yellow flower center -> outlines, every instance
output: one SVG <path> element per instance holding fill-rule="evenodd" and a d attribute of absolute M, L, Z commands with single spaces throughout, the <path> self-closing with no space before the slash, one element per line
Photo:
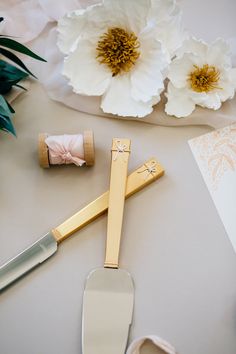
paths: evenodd
<path fill-rule="evenodd" d="M 108 29 L 106 33 L 102 34 L 97 44 L 97 58 L 100 64 L 106 64 L 111 71 L 113 76 L 114 76 L 122 72 L 127 72 L 131 70 L 136 61 L 139 57 L 140 53 L 138 49 L 140 45 L 137 36 L 133 32 L 129 32 L 121 28 L 116 27 Z"/>
<path fill-rule="evenodd" d="M 214 66 L 210 66 L 206 64 L 201 67 L 194 65 L 194 70 L 189 74 L 188 79 L 188 80 L 193 91 L 200 92 L 208 92 L 214 89 L 220 89 L 219 85 L 218 84 L 220 77 L 220 73 L 218 69 Z"/>

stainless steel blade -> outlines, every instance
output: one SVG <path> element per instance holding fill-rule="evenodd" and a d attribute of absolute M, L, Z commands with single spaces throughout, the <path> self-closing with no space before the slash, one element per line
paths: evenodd
<path fill-rule="evenodd" d="M 15 257 L 11 259 L 0 267 L 0 290 L 1 290 L 32 269 L 43 262 L 57 251 L 57 243 L 53 235 L 49 232 L 44 236 Z"/>
<path fill-rule="evenodd" d="M 134 288 L 132 279 L 130 275 L 127 271 L 120 269 L 103 268 L 97 269 L 90 273 L 87 279 L 83 300 L 82 335 L 82 350 L 83 354 L 121 354 L 125 353 L 129 333 L 129 329 L 132 319 L 134 300 Z"/>

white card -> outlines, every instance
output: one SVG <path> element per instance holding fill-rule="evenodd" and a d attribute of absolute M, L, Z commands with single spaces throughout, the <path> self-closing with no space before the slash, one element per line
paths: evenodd
<path fill-rule="evenodd" d="M 216 130 L 212 132 L 190 140 L 189 144 L 203 177 L 211 195 L 221 219 L 235 251 L 236 251 L 236 124 L 235 124 Z"/>

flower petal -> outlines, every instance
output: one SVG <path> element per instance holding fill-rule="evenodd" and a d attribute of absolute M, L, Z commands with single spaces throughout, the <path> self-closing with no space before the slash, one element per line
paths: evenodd
<path fill-rule="evenodd" d="M 153 38 L 149 39 L 149 38 L 145 40 L 145 45 L 143 42 L 144 38 L 140 35 L 140 40 L 141 44 L 140 48 L 141 54 L 133 69 L 130 73 L 131 81 L 131 94 L 134 99 L 138 101 L 148 102 L 152 96 L 159 95 L 164 87 L 164 78 L 162 72 L 167 66 L 168 64 L 167 58 L 162 48 L 161 43 Z"/>
<path fill-rule="evenodd" d="M 57 41 L 58 46 L 62 53 L 67 54 L 69 53 L 71 49 L 75 48 L 79 39 L 80 33 L 86 22 L 85 16 L 82 15 L 85 13 L 85 10 L 81 9 L 79 10 L 78 10 L 68 14 L 58 21 L 58 28 L 57 26 L 58 34 L 58 43 Z"/>
<path fill-rule="evenodd" d="M 169 20 L 171 17 L 176 8 L 176 2 L 173 0 L 164 0 L 166 1 L 160 0 L 152 0 L 151 2 L 151 6 L 149 10 L 148 16 L 148 20 L 150 20 L 152 21 L 154 17 L 158 22 Z"/>
<path fill-rule="evenodd" d="M 220 108 L 221 104 L 221 100 L 219 95 L 220 89 L 216 89 L 214 90 L 206 93 L 206 92 L 199 93 L 191 90 L 188 90 L 189 94 L 189 96 L 193 101 L 196 104 L 203 107 L 216 110 Z"/>
<path fill-rule="evenodd" d="M 73 91 L 80 94 L 89 95 L 102 95 L 108 87 L 112 75 L 109 69 L 105 65 L 99 64 L 96 58 L 96 49 L 93 44 L 89 40 L 80 41 L 79 47 L 65 59 L 63 73 L 70 81 L 69 84 L 73 87 Z"/>
<path fill-rule="evenodd" d="M 85 9 L 79 9 L 69 13 L 60 20 L 59 19 L 57 30 L 58 28 L 58 47 L 64 54 L 68 54 L 76 49 L 79 40 L 89 39 L 90 41 L 95 40 L 99 37 L 99 35 L 105 32 L 108 26 L 108 23 L 106 10 L 101 3 L 90 6 Z"/>
<path fill-rule="evenodd" d="M 227 67 L 231 66 L 230 49 L 229 45 L 228 44 L 225 40 L 221 39 L 217 39 L 213 44 L 209 45 L 207 52 L 206 59 L 207 64 L 212 65 L 214 65 L 218 67 L 227 66 Z"/>
<path fill-rule="evenodd" d="M 83 6 L 81 6 L 81 0 L 79 2 L 79 4 L 77 0 L 61 0 L 57 2 L 57 6 L 55 6 L 55 0 L 37 0 L 44 12 L 46 14 L 50 17 L 52 21 L 58 21 L 66 14 L 73 10 L 83 8 Z M 87 3 L 88 1 L 90 6 L 91 1 L 92 0 L 87 0 Z M 88 7 L 88 2 L 87 5 Z"/>
<path fill-rule="evenodd" d="M 110 86 L 103 96 L 102 98 L 101 107 L 105 113 L 110 113 L 122 116 L 142 117 L 151 113 L 153 109 L 152 108 L 152 102 L 148 102 L 146 103 L 139 101 L 134 100 L 131 95 L 131 85 L 130 78 L 128 74 L 123 74 L 125 75 L 120 75 L 112 78 Z"/>
<path fill-rule="evenodd" d="M 207 93 L 205 92 L 198 92 L 194 91 L 190 88 L 188 88 L 187 91 L 188 96 L 190 97 L 195 104 L 200 105 L 204 104 L 205 100 L 206 102 L 207 97 Z"/>
<path fill-rule="evenodd" d="M 235 93 L 235 88 L 231 81 L 230 83 L 230 81 L 222 83 L 222 89 L 219 89 L 218 91 L 218 95 L 221 101 L 224 102 L 229 99 L 232 99 L 234 97 Z"/>
<path fill-rule="evenodd" d="M 140 33 L 140 31 L 144 28 L 146 24 L 146 20 L 149 9 L 151 5 L 151 0 L 109 0 L 103 0 L 103 5 L 107 12 L 107 18 L 112 25 L 120 26 L 125 29 L 132 30 L 136 35 Z"/>
<path fill-rule="evenodd" d="M 188 33 L 184 30 L 182 22 L 182 13 L 177 7 L 170 17 L 166 20 L 165 21 L 157 22 L 156 27 L 156 38 L 162 42 L 166 48 L 171 58 L 174 56 L 176 51 L 181 47 L 183 43 L 188 37 Z M 164 2 L 166 1 L 161 1 Z"/>
<path fill-rule="evenodd" d="M 189 115 L 193 112 L 195 108 L 195 104 L 191 99 L 188 94 L 188 91 L 185 89 L 176 89 L 170 82 L 168 85 L 168 91 L 166 94 L 166 96 L 168 100 L 165 106 L 165 112 L 169 115 L 173 115 L 179 118 L 185 117 Z"/>
<path fill-rule="evenodd" d="M 220 108 L 221 106 L 221 101 L 219 96 L 218 93 L 214 92 L 206 94 L 206 98 L 205 101 L 201 104 L 199 104 L 200 106 L 205 107 L 207 108 L 216 110 Z"/>
<path fill-rule="evenodd" d="M 183 88 L 188 86 L 188 77 L 190 73 L 194 68 L 194 66 L 197 60 L 197 57 L 192 54 L 189 54 L 185 53 L 182 58 L 178 59 L 174 59 L 170 65 L 169 70 L 168 77 L 174 86 L 178 88 Z"/>
<path fill-rule="evenodd" d="M 232 68 L 234 69 L 226 70 L 221 70 L 219 85 L 220 89 L 217 90 L 219 96 L 222 102 L 226 101 L 227 99 L 231 99 L 234 97 L 236 86 L 236 68 Z M 234 78 L 234 74 L 235 72 L 235 76 Z"/>
<path fill-rule="evenodd" d="M 176 52 L 176 54 L 177 58 L 181 58 L 185 53 L 191 53 L 196 55 L 199 57 L 199 61 L 198 65 L 201 65 L 206 64 L 206 59 L 208 48 L 207 44 L 204 41 L 195 39 L 196 38 L 192 37 L 183 42 L 183 44 Z"/>

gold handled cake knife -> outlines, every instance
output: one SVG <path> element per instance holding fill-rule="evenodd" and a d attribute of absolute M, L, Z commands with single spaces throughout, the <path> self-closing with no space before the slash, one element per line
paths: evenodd
<path fill-rule="evenodd" d="M 107 211 L 108 206 L 109 190 L 83 208 L 71 217 L 42 237 L 15 257 L 11 259 L 1 266 L 0 267 L 0 291 L 22 276 L 43 262 L 51 256 L 57 251 L 58 245 L 60 243 L 74 233 Z M 161 165 L 153 157 L 128 176 L 126 188 L 126 198 L 137 192 L 163 175 L 164 171 Z"/>

